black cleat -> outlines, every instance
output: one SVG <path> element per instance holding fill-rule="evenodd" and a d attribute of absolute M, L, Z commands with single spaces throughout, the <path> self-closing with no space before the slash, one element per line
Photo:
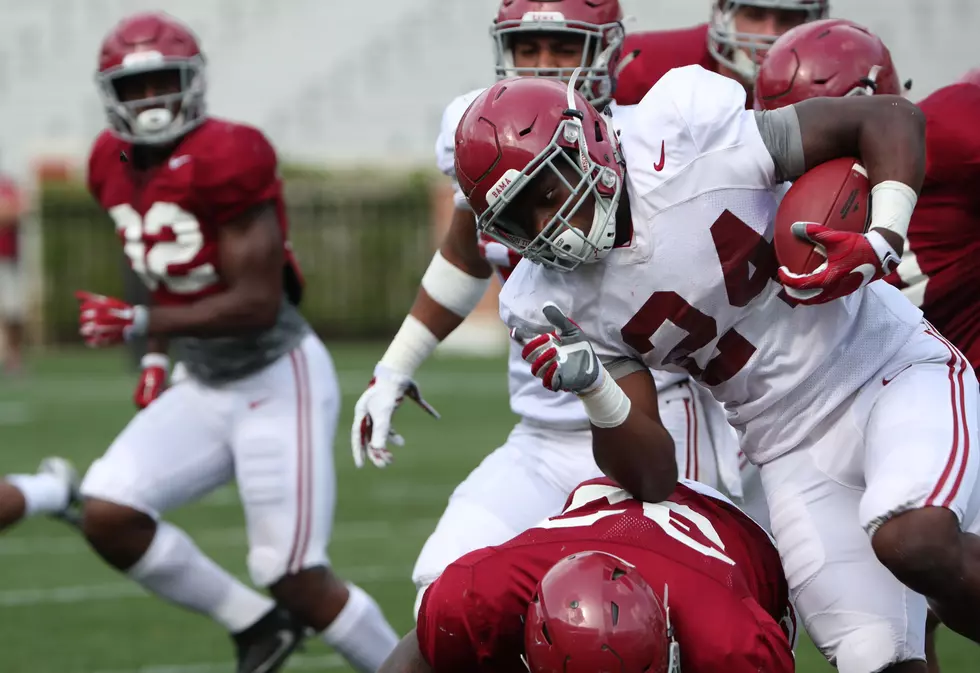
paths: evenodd
<path fill-rule="evenodd" d="M 237 651 L 237 673 L 275 673 L 303 641 L 305 628 L 290 613 L 277 605 L 254 624 L 243 631 L 232 635 Z"/>

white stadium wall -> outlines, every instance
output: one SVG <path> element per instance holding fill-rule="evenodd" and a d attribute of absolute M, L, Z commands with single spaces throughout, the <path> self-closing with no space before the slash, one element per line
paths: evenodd
<path fill-rule="evenodd" d="M 23 176 L 32 157 L 53 153 L 82 159 L 90 140 L 103 123 L 92 79 L 97 47 L 105 30 L 120 16 L 140 9 L 163 8 L 186 20 L 201 36 L 210 60 L 210 110 L 261 126 L 273 138 L 284 157 L 307 162 L 333 164 L 425 164 L 431 161 L 432 145 L 442 109 L 453 96 L 489 82 L 492 64 L 487 26 L 497 0 L 373 0 L 369 2 L 330 0 L 161 0 L 0 0 L 0 167 Z M 913 99 L 920 97 L 980 64 L 980 0 L 835 0 L 833 13 L 863 22 L 879 32 L 892 49 L 902 77 L 914 79 Z M 704 21 L 710 0 L 623 0 L 632 16 L 631 31 L 677 27 Z"/>

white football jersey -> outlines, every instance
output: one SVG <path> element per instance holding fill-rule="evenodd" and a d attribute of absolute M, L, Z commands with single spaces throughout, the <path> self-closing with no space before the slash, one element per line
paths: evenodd
<path fill-rule="evenodd" d="M 773 161 L 761 137 L 752 111 L 745 111 L 745 92 L 737 82 L 694 66 L 672 70 L 659 81 L 637 107 L 620 137 L 626 162 L 626 184 L 632 211 L 632 238 L 626 246 L 612 250 L 604 260 L 565 274 L 522 260 L 500 294 L 501 315 L 508 325 L 546 326 L 540 307 L 552 300 L 581 326 L 602 358 L 629 357 L 643 361 L 647 366 L 692 376 L 725 405 L 730 422 L 739 431 L 743 451 L 758 465 L 792 449 L 876 372 L 913 334 L 923 315 L 894 288 L 878 281 L 847 297 L 819 306 L 796 306 L 778 282 L 772 240 L 776 198 Z"/>

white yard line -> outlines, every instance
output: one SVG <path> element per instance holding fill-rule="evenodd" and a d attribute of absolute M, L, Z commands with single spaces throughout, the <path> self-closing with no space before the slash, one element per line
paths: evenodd
<path fill-rule="evenodd" d="M 136 598 L 145 598 L 151 596 L 134 582 L 120 582 L 88 584 L 58 587 L 14 589 L 0 591 L 0 607 L 31 607 L 43 605 L 87 603 L 94 601 L 113 601 Z M 380 565 L 378 566 L 359 566 L 339 571 L 344 578 L 358 583 L 411 582 L 411 567 Z M 247 578 L 239 578 L 246 582 Z"/>
<path fill-rule="evenodd" d="M 232 673 L 234 666 L 231 662 L 215 662 L 203 663 L 176 665 L 154 664 L 145 665 L 135 669 L 127 669 L 99 671 L 94 673 Z M 299 655 L 291 658 L 283 670 L 289 671 L 333 669 L 343 667 L 346 663 L 341 656 L 334 654 L 312 657 Z"/>
<path fill-rule="evenodd" d="M 335 525 L 330 542 L 343 547 L 344 542 L 385 539 L 410 533 L 424 534 L 434 529 L 438 519 L 416 519 L 407 521 L 392 522 L 382 521 L 340 522 Z M 0 539 L 0 557 L 82 555 L 93 553 L 77 535 L 64 535 L 14 538 L 7 537 Z M 246 543 L 245 528 L 236 526 L 196 531 L 189 531 L 193 539 L 203 547 L 210 549 L 244 547 Z"/>

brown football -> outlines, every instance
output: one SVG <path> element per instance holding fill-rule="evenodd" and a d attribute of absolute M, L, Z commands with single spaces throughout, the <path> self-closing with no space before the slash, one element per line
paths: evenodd
<path fill-rule="evenodd" d="M 865 233 L 870 220 L 870 185 L 866 170 L 856 159 L 842 158 L 822 164 L 808 171 L 795 182 L 785 195 L 777 211 L 775 221 L 774 240 L 777 259 L 781 265 L 798 274 L 810 273 L 826 259 L 810 242 L 798 238 L 791 232 L 792 225 L 797 222 L 819 223 L 835 230 Z"/>

